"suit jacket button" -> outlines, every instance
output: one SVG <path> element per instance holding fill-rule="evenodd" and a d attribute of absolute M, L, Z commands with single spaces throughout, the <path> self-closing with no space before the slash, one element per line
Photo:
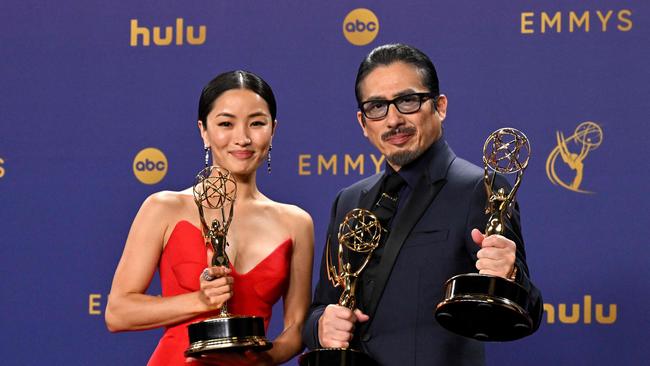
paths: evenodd
<path fill-rule="evenodd" d="M 361 341 L 366 342 L 367 342 L 371 339 L 371 335 L 368 333 L 366 333 L 362 335 L 361 340 Z"/>

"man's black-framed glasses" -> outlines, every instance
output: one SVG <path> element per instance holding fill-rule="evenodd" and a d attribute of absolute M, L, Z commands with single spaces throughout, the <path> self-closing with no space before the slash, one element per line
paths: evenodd
<path fill-rule="evenodd" d="M 359 107 L 362 113 L 367 119 L 378 120 L 385 118 L 388 113 L 389 108 L 391 104 L 395 105 L 398 111 L 403 114 L 411 114 L 419 111 L 423 102 L 429 99 L 434 99 L 434 110 L 436 97 L 431 93 L 425 92 L 427 93 L 413 93 L 400 96 L 391 100 L 369 100 L 361 103 Z"/>

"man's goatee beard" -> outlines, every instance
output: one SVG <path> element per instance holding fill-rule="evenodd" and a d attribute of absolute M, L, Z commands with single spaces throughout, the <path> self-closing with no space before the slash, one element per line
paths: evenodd
<path fill-rule="evenodd" d="M 421 155 L 422 151 L 412 150 L 408 150 L 404 151 L 400 151 L 385 157 L 393 165 L 397 166 L 402 167 L 408 164 L 414 160 Z"/>

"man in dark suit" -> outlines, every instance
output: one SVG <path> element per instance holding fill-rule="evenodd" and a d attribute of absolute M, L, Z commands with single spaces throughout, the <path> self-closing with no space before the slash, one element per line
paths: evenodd
<path fill-rule="evenodd" d="M 337 230 L 347 212 L 358 207 L 379 211 L 386 192 L 394 204 L 391 213 L 380 219 L 388 230 L 387 237 L 375 252 L 371 261 L 361 274 L 356 293 L 358 306 L 353 310 L 337 305 L 341 291 L 328 281 L 324 253 L 321 265 L 321 275 L 303 334 L 304 341 L 309 348 L 351 347 L 363 350 L 382 365 L 484 365 L 484 348 L 481 342 L 453 334 L 440 326 L 433 317 L 436 304 L 443 299 L 443 283 L 456 274 L 472 272 L 494 275 L 515 281 L 528 291 L 530 302 L 528 308 L 533 319 L 533 331 L 539 327 L 542 310 L 541 294 L 530 281 L 520 229 L 518 206 L 514 207 L 511 217 L 505 222 L 506 233 L 485 237 L 477 228 L 484 228 L 488 218 L 485 214 L 486 196 L 483 177 L 483 169 L 456 157 L 442 136 L 442 123 L 447 113 L 447 98 L 439 92 L 438 80 L 434 65 L 424 53 L 410 46 L 395 44 L 376 47 L 361 63 L 357 76 L 355 89 L 359 108 L 357 118 L 365 136 L 387 159 L 385 171 L 360 181 L 341 191 L 334 202 L 328 232 L 332 254 L 336 258 Z M 502 178 L 499 184 L 508 185 Z"/>

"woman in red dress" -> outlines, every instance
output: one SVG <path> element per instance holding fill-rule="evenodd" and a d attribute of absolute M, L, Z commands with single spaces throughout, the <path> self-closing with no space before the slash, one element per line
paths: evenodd
<path fill-rule="evenodd" d="M 275 365 L 287 361 L 302 349 L 301 336 L 302 325 L 310 302 L 313 253 L 313 224 L 310 215 L 298 207 L 273 201 L 260 192 L 256 183 L 256 168 L 265 163 L 270 164 L 271 141 L 277 125 L 275 98 L 269 85 L 256 75 L 245 71 L 233 71 L 217 76 L 203 89 L 199 103 L 198 126 L 206 153 L 206 165 L 210 155 L 214 163 L 230 171 L 237 184 L 237 197 L 235 202 L 233 220 L 229 228 L 227 253 L 231 262 L 230 268 L 209 266 L 213 250 L 205 245 L 198 210 L 193 198 L 191 187 L 179 192 L 164 191 L 153 194 L 144 201 L 132 224 L 121 259 L 115 273 L 105 315 L 108 328 L 113 332 L 164 327 L 165 331 L 148 365 L 182 365 L 214 362 L 223 365 Z M 262 316 L 267 327 L 273 305 L 282 297 L 284 302 L 284 330 L 273 341 L 273 348 L 267 351 L 248 351 L 242 354 L 227 354 L 199 360 L 186 360 L 183 353 L 189 344 L 187 325 L 215 315 L 227 300 L 229 313 Z M 161 278 L 162 296 L 153 296 L 145 293 L 158 266 Z M 211 276 L 202 276 L 204 269 Z M 215 217 L 205 217 L 209 223 Z M 217 277 L 209 281 L 204 277 Z"/>

